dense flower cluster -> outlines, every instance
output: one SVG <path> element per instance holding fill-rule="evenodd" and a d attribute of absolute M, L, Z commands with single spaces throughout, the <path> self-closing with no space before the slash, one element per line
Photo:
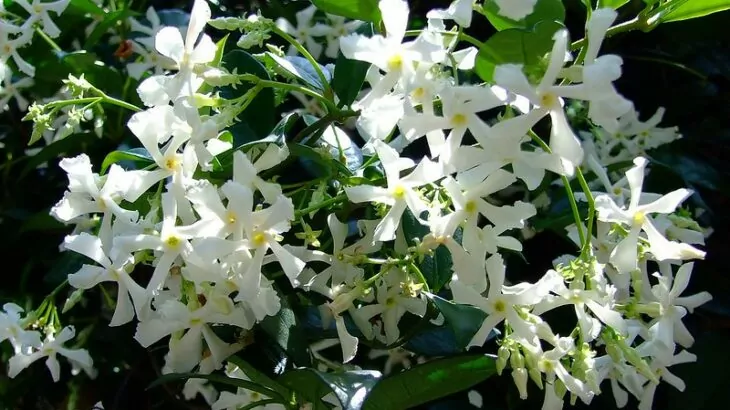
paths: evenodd
<path fill-rule="evenodd" d="M 321 208 L 297 209 L 287 189 L 265 174 L 290 155 L 286 145 L 265 142 L 246 152 L 234 151 L 232 178 L 222 181 L 204 177 L 232 144 L 220 136 L 249 101 L 220 99 L 211 110 L 199 90 L 236 75 L 211 66 L 217 48 L 204 29 L 212 14 L 204 0 L 196 0 L 186 33 L 174 27 L 161 27 L 153 9 L 146 14 L 152 28 L 133 22 L 133 30 L 149 36 L 137 38 L 131 48 L 144 59 L 128 65 L 130 75 L 144 79 L 137 90 L 147 109 L 133 115 L 127 125 L 155 162 L 143 170 L 126 170 L 115 164 L 98 174 L 86 154 L 61 160 L 60 166 L 68 173 L 68 190 L 50 213 L 60 221 L 78 226 L 63 242 L 64 251 L 80 253 L 93 261 L 67 277 L 73 287 L 86 290 L 108 280 L 119 285 L 111 327 L 137 320 L 136 341 L 146 347 L 167 337 L 168 350 L 163 371 L 209 373 L 222 368 L 230 355 L 244 347 L 243 336 L 259 321 L 278 312 L 282 304 L 270 274 L 279 270 L 293 287 L 320 294 L 329 301 L 319 307 L 325 324 L 334 321 L 345 364 L 357 356 L 359 337 L 393 345 L 402 335 L 399 325 L 404 315 L 426 316 L 429 287 L 414 262 L 446 247 L 454 263 L 448 289 L 454 302 L 475 306 L 488 315 L 468 345 L 480 346 L 499 333 L 498 369 L 509 368 L 521 397 L 526 398 L 529 379 L 545 391 L 545 409 L 561 409 L 567 394 L 588 404 L 609 383 L 619 408 L 627 404 L 629 392 L 648 410 L 661 380 L 683 390 L 684 384 L 668 370 L 673 365 L 696 360 L 687 350 L 694 341 L 681 319 L 711 298 L 706 292 L 684 297 L 693 267 L 691 260 L 704 258 L 702 229 L 678 207 L 693 193 L 683 188 L 664 195 L 642 192 L 647 166 L 644 151 L 678 138 L 677 130 L 656 128 L 663 112 L 643 124 L 631 104 L 612 85 L 621 76 L 621 57 L 598 54 L 604 37 L 617 15 L 612 9 L 596 9 L 586 26 L 587 50 L 579 61 L 570 56 L 567 29 L 556 30 L 543 73 L 527 75 L 520 64 L 497 65 L 493 84 L 457 84 L 453 71 L 473 69 L 476 48 L 457 49 L 458 35 L 445 29 L 448 21 L 466 27 L 471 23 L 472 1 L 457 0 L 448 8 L 428 12 L 428 27 L 412 40 L 406 31 L 410 10 L 404 0 L 380 0 L 385 34 L 350 34 L 357 25 L 330 15 L 331 27 L 313 22 L 314 7 L 297 12 L 296 28 L 284 19 L 271 23 L 306 46 L 315 58 L 324 50 L 314 37 L 327 38 L 326 57 L 341 51 L 345 57 L 373 64 L 366 78 L 370 88 L 351 108 L 360 112 L 355 124 L 368 154 L 378 158 L 383 174 L 379 180 L 355 179 L 322 203 L 365 204 L 374 218 L 342 221 L 332 212 L 325 221 L 332 248 L 321 247 L 304 219 Z M 581 198 L 594 204 L 598 220 L 568 228 L 580 254 L 564 256 L 535 283 L 511 283 L 501 251 L 522 251 L 519 233 L 539 211 L 531 202 L 509 200 L 508 191 L 535 192 L 546 176 L 582 178 L 581 168 L 597 175 L 595 189 Z M 0 340 L 9 339 L 17 353 L 10 362 L 10 376 L 45 355 L 55 380 L 58 376 L 57 352 L 88 372 L 93 372 L 89 354 L 61 346 L 73 336 L 73 328 L 48 331 L 45 343 L 20 308 L 10 303 L 0 315 Z M 216 409 L 233 408 L 263 399 L 258 393 L 243 389 L 218 395 L 212 387 L 192 378 L 186 384 L 186 398 L 200 394 Z M 576 327 L 570 334 L 556 334 L 541 315 L 566 305 L 574 309 Z M 582 102 L 595 129 L 578 137 L 570 125 L 565 100 Z M 495 1 L 503 15 L 517 20 L 530 13 L 536 1 Z M 406 147 L 424 137 L 431 156 L 415 160 L 401 154 Z M 422 237 L 408 237 L 402 222 L 407 215 L 429 229 Z M 635 164 L 622 175 L 608 175 L 604 166 L 629 159 Z M 548 145 L 531 130 L 541 120 L 551 125 Z M 58 34 L 45 13 L 37 17 L 47 35 Z M 238 337 L 226 339 L 216 330 L 223 326 L 238 328 Z M 229 365 L 226 371 L 233 378 L 248 379 L 242 370 Z M 484 113 L 498 108 L 500 118 L 487 122 Z M 147 213 L 130 205 L 149 202 Z M 17 54 L 7 54 L 28 74 Z M 259 18 L 247 19 L 241 25 L 256 25 Z M 148 279 L 141 265 L 151 266 Z M 16 33 L 31 33 L 20 26 Z"/>

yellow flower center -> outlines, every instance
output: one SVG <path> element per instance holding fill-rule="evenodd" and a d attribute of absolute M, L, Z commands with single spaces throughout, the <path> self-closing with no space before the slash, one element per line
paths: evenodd
<path fill-rule="evenodd" d="M 544 93 L 540 98 L 540 106 L 543 108 L 549 108 L 554 107 L 557 103 L 558 105 L 558 98 L 555 94 L 551 93 Z"/>
<path fill-rule="evenodd" d="M 462 114 L 456 114 L 451 118 L 451 122 L 454 127 L 462 127 L 466 125 L 468 121 L 466 116 Z"/>
<path fill-rule="evenodd" d="M 465 204 L 465 208 L 464 208 L 467 212 L 472 214 L 476 212 L 477 208 L 475 201 L 471 200 L 470 200 Z"/>
<path fill-rule="evenodd" d="M 494 309 L 496 312 L 503 313 L 506 311 L 506 303 L 502 300 L 497 300 L 494 304 Z"/>
<path fill-rule="evenodd" d="M 237 216 L 232 211 L 228 211 L 226 215 L 227 219 L 227 222 L 232 225 L 236 223 L 237 221 Z"/>
<path fill-rule="evenodd" d="M 180 238 L 179 238 L 175 236 L 171 236 L 165 240 L 165 242 L 169 247 L 174 248 L 178 247 L 179 246 L 181 242 Z"/>
<path fill-rule="evenodd" d="M 267 243 L 267 240 L 265 234 L 261 232 L 258 232 L 254 234 L 252 239 L 253 243 L 256 247 L 258 247 L 262 246 Z"/>
<path fill-rule="evenodd" d="M 165 160 L 165 168 L 170 171 L 175 171 L 180 165 L 180 161 L 175 157 L 170 157 Z"/>
<path fill-rule="evenodd" d="M 425 94 L 425 90 L 423 87 L 419 87 L 417 88 L 411 92 L 411 95 L 414 99 L 419 100 L 423 98 Z"/>
<path fill-rule="evenodd" d="M 403 65 L 403 60 L 401 55 L 399 54 L 393 55 L 395 56 L 390 57 L 387 63 L 387 65 L 390 71 L 396 71 L 401 69 Z"/>
<path fill-rule="evenodd" d="M 638 227 L 643 225 L 646 219 L 646 217 L 644 213 L 639 211 L 640 212 L 636 212 L 633 216 L 633 225 Z"/>
<path fill-rule="evenodd" d="M 393 190 L 393 196 L 397 199 L 403 199 L 405 196 L 405 189 L 404 187 L 399 185 L 400 186 L 396 186 Z"/>

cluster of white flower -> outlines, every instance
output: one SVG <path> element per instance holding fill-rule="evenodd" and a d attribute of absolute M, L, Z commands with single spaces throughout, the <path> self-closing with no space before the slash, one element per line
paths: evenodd
<path fill-rule="evenodd" d="M 326 14 L 327 19 L 325 23 L 315 21 L 315 14 L 317 11 L 316 6 L 312 5 L 296 13 L 296 27 L 284 18 L 277 19 L 275 23 L 282 31 L 293 36 L 299 43 L 306 46 L 308 51 L 315 58 L 319 58 L 322 54 L 323 48 L 325 57 L 336 58 L 340 49 L 339 44 L 339 39 L 351 33 L 359 27 L 362 22 L 356 20 L 352 21 L 347 21 L 344 17 L 330 14 Z M 287 54 L 293 55 L 297 53 L 296 49 L 293 45 L 289 47 Z M 314 37 L 324 38 L 326 42 L 326 47 L 323 47 Z"/>
<path fill-rule="evenodd" d="M 356 221 L 359 233 L 332 214 L 326 217 L 332 251 L 318 251 L 303 220 L 312 210 L 297 210 L 284 187 L 259 175 L 283 161 L 290 152 L 275 143 L 262 143 L 260 149 L 234 152 L 232 179 L 214 183 L 200 176 L 214 168 L 216 156 L 232 147 L 218 136 L 248 101 L 234 100 L 201 111 L 199 91 L 217 51 L 210 37 L 201 33 L 211 17 L 205 0 L 196 0 L 185 37 L 174 27 L 153 27 L 155 52 L 150 39 L 136 40 L 170 62 L 140 84 L 138 92 L 147 109 L 133 115 L 127 125 L 155 161 L 151 168 L 127 171 L 114 163 L 105 175 L 95 174 L 86 154 L 60 161 L 69 178 L 68 191 L 52 210 L 53 217 L 80 227 L 65 239 L 63 249 L 85 255 L 95 262 L 68 277 L 70 285 L 86 290 L 108 280 L 118 284 L 117 304 L 110 326 L 138 321 L 135 339 L 146 347 L 170 335 L 164 372 L 211 372 L 222 367 L 227 358 L 243 346 L 242 339 L 224 340 L 215 330 L 221 326 L 234 326 L 242 336 L 264 317 L 278 313 L 281 303 L 268 273 L 278 266 L 292 286 L 321 294 L 331 301 L 319 307 L 326 327 L 334 321 L 345 364 L 355 358 L 359 340 L 345 322 L 349 317 L 363 338 L 393 345 L 401 336 L 399 325 L 405 314 L 426 315 L 428 285 L 415 262 L 443 245 L 453 257 L 453 276 L 448 286 L 455 302 L 476 306 L 488 315 L 469 345 L 482 346 L 500 323 L 499 371 L 509 364 L 520 395 L 526 397 L 528 378 L 545 390 L 545 409 L 561 409 L 565 393 L 589 403 L 608 379 L 619 407 L 626 405 L 629 391 L 648 409 L 660 379 L 682 389 L 684 384 L 666 368 L 696 358 L 685 350 L 693 341 L 681 318 L 711 298 L 706 292 L 684 298 L 693 264 L 683 261 L 705 257 L 693 244 L 703 243 L 695 223 L 675 211 L 692 192 L 683 189 L 664 195 L 641 193 L 647 160 L 639 157 L 622 181 L 611 182 L 593 152 L 586 152 L 569 124 L 562 98 L 585 101 L 590 121 L 610 132 L 632 133 L 638 130 L 630 103 L 612 85 L 620 77 L 622 60 L 616 55 L 598 55 L 603 38 L 617 16 L 612 9 L 596 9 L 586 27 L 588 44 L 583 61 L 564 67 L 570 56 L 567 30 L 558 29 L 541 78 L 528 78 L 519 64 L 497 65 L 493 85 L 457 85 L 451 70 L 473 68 L 476 48 L 456 49 L 459 35 L 447 32 L 445 19 L 467 26 L 471 21 L 471 0 L 457 0 L 447 9 L 430 11 L 428 25 L 414 40 L 405 41 L 410 8 L 405 0 L 380 0 L 385 35 L 348 35 L 338 39 L 344 56 L 373 64 L 367 78 L 372 89 L 352 106 L 360 112 L 356 127 L 382 166 L 382 184 L 353 183 L 327 203 L 368 203 L 378 218 Z M 508 284 L 506 263 L 498 250 L 522 251 L 522 244 L 513 234 L 538 212 L 530 202 L 496 203 L 495 197 L 514 185 L 536 190 L 548 172 L 571 178 L 584 162 L 596 169 L 606 193 L 585 193 L 599 214 L 595 232 L 591 223 L 572 227 L 581 252 L 546 273 L 535 283 Z M 19 327 L 9 331 L 17 354 L 10 362 L 24 363 L 54 351 L 70 356 L 58 343 L 70 339 L 68 331 L 40 346 Z M 186 398 L 201 394 L 215 408 L 232 408 L 261 399 L 247 389 L 219 394 L 198 380 L 186 382 Z M 563 306 L 574 306 L 577 325 L 570 335 L 556 334 L 540 315 Z M 311 36 L 326 32 L 312 25 L 313 8 L 298 13 L 298 37 L 317 55 Z M 399 155 L 406 146 L 424 136 L 431 155 L 418 161 Z M 547 116 L 552 123 L 549 144 L 532 144 L 532 126 Z M 507 17 L 518 18 L 536 4 L 532 1 L 496 2 Z M 420 238 L 408 237 L 401 221 L 407 212 L 430 231 Z M 279 244 L 298 225 L 304 231 L 305 247 Z M 503 109 L 498 122 L 486 123 L 482 115 L 492 109 Z M 129 205 L 148 202 L 151 207 L 144 216 Z M 17 308 L 11 306 L 6 316 L 19 323 Z M 149 278 L 142 278 L 144 264 L 155 267 Z M 232 377 L 246 378 L 239 369 L 230 369 Z M 154 10 L 147 17 L 155 25 Z"/>
<path fill-rule="evenodd" d="M 19 5 L 28 15 L 22 16 L 9 13 L 5 8 L 4 4 L 0 4 L 0 113 L 6 110 L 11 99 L 15 99 L 20 110 L 24 112 L 28 105 L 28 100 L 21 95 L 21 90 L 34 86 L 35 67 L 29 63 L 20 55 L 19 50 L 31 43 L 37 30 L 44 36 L 55 38 L 60 35 L 60 29 L 53 21 L 50 14 L 52 11 L 56 16 L 61 15 L 71 0 L 59 0 L 51 2 L 44 2 L 40 0 L 34 0 L 30 3 L 26 0 L 18 0 L 13 3 Z M 11 60 L 20 73 L 15 73 L 11 67 Z M 26 77 L 20 77 L 21 72 Z M 14 80 L 14 74 L 19 74 Z"/>

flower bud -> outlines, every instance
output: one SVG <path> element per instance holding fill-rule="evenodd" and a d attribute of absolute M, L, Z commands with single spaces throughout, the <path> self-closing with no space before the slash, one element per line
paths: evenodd
<path fill-rule="evenodd" d="M 518 390 L 521 399 L 525 400 L 528 396 L 527 386 L 528 376 L 528 371 L 524 368 L 513 368 L 512 373 L 512 377 Z"/>
<path fill-rule="evenodd" d="M 510 350 L 503 345 L 499 347 L 498 352 L 498 357 L 496 363 L 496 367 L 498 375 L 501 375 L 503 371 L 507 364 L 507 360 L 509 359 L 510 355 Z"/>

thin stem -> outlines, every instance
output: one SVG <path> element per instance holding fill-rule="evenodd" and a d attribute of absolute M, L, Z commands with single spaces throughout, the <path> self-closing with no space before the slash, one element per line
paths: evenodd
<path fill-rule="evenodd" d="M 440 30 L 432 30 L 431 32 L 437 33 L 439 34 L 456 36 L 459 41 L 464 41 L 471 44 L 477 48 L 481 48 L 484 44 L 484 43 L 469 35 L 462 32 L 456 32 Z M 405 36 L 418 36 L 423 30 L 408 30 L 405 32 Z"/>
<path fill-rule="evenodd" d="M 317 210 L 327 207 L 327 206 L 339 203 L 345 201 L 347 198 L 346 194 L 343 193 L 324 201 L 295 212 L 295 219 L 298 219 L 305 215 Z"/>
<path fill-rule="evenodd" d="M 319 64 L 304 46 L 295 39 L 276 26 L 272 26 L 272 31 L 284 39 L 296 48 L 312 65 L 318 76 L 324 88 L 325 95 L 330 98 L 335 95 L 320 65 Z"/>
<path fill-rule="evenodd" d="M 647 26 L 644 18 L 638 16 L 630 20 L 619 24 L 608 29 L 605 36 L 607 38 L 617 34 L 635 30 L 640 29 L 645 30 Z M 573 42 L 570 47 L 571 51 L 574 51 L 585 46 L 587 43 L 587 38 L 583 38 L 583 39 Z"/>
<path fill-rule="evenodd" d="M 586 240 L 585 234 L 583 228 L 579 210 L 577 206 L 577 202 L 569 180 L 565 175 L 561 175 L 561 179 L 563 183 L 570 205 L 576 225 L 581 245 L 581 250 L 585 246 Z M 545 151 L 551 154 L 553 150 L 533 131 L 531 130 L 527 132 L 533 140 Z M 576 171 L 580 172 L 577 166 Z"/>
<path fill-rule="evenodd" d="M 55 295 L 68 285 L 68 279 L 66 279 L 61 283 L 50 293 L 47 296 L 48 300 L 56 296 Z"/>
<path fill-rule="evenodd" d="M 589 207 L 587 221 L 586 225 L 587 229 L 586 240 L 582 247 L 581 254 L 582 256 L 587 257 L 591 248 L 591 242 L 593 235 L 592 233 L 595 215 L 595 202 L 592 193 L 582 172 L 579 167 L 576 167 L 576 176 L 586 197 Z"/>
<path fill-rule="evenodd" d="M 412 263 L 409 267 L 423 285 L 423 290 L 430 293 L 431 291 L 429 286 L 425 277 L 421 271 L 416 265 Z"/>
<path fill-rule="evenodd" d="M 38 27 L 36 27 L 35 32 L 42 38 L 50 45 L 52 49 L 58 52 L 63 52 L 63 49 L 52 39 L 44 32 Z"/>

